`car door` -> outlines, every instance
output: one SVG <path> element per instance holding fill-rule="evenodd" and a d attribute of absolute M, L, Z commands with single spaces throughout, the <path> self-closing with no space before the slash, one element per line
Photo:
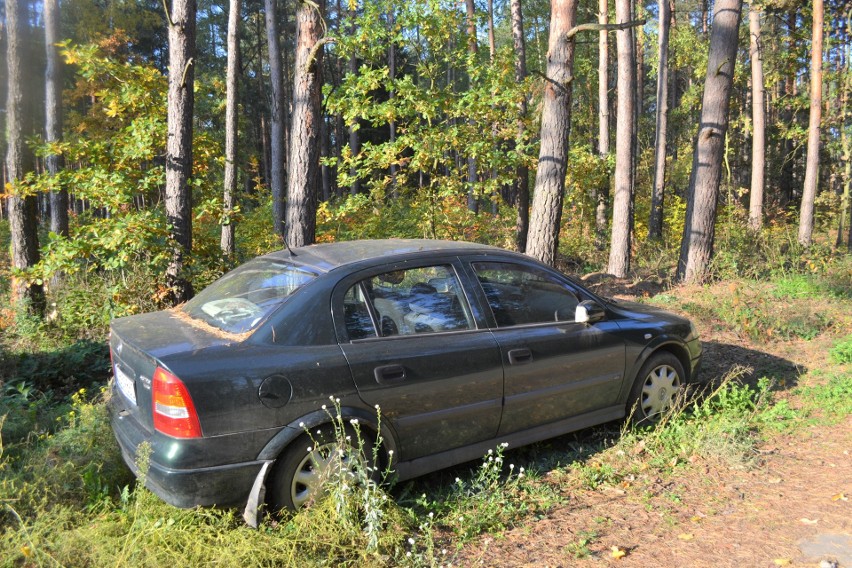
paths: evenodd
<path fill-rule="evenodd" d="M 333 295 L 333 309 L 342 349 L 347 359 L 360 396 L 367 404 L 380 406 L 382 416 L 397 434 L 401 460 L 408 460 L 490 439 L 497 434 L 502 409 L 503 375 L 500 351 L 491 332 L 482 325 L 484 315 L 468 302 L 457 272 L 457 260 L 450 259 L 435 263 L 414 265 L 402 264 L 360 273 L 341 282 Z"/>
<path fill-rule="evenodd" d="M 501 352 L 505 378 L 504 411 L 498 435 L 505 435 L 560 420 L 606 410 L 616 404 L 621 390 L 625 368 L 625 343 L 614 333 L 618 328 L 614 322 L 602 321 L 592 325 L 574 322 L 574 311 L 582 296 L 564 277 L 532 264 L 483 259 L 470 265 L 480 284 L 482 295 L 493 313 L 492 330 Z"/>

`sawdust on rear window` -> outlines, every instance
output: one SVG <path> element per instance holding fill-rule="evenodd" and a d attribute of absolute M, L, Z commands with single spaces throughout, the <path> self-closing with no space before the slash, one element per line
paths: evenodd
<path fill-rule="evenodd" d="M 184 303 L 167 310 L 171 316 L 187 324 L 220 338 L 230 340 L 236 342 L 242 342 L 250 336 L 253 330 L 238 334 L 225 331 L 201 320 L 195 319 L 182 310 Z"/>

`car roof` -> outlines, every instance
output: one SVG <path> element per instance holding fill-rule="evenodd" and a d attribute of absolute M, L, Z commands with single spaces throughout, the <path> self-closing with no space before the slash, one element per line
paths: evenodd
<path fill-rule="evenodd" d="M 289 249 L 285 249 L 266 255 L 267 259 L 289 262 L 309 267 L 322 272 L 327 272 L 339 267 L 373 259 L 387 259 L 404 255 L 434 252 L 446 253 L 477 252 L 483 253 L 508 252 L 503 249 L 487 245 L 462 241 L 448 241 L 424 239 L 399 239 L 394 238 L 379 240 L 357 240 L 317 244 Z"/>

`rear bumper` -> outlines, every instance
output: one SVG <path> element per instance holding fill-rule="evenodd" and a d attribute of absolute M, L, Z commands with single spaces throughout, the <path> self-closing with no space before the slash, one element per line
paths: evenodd
<path fill-rule="evenodd" d="M 228 507 L 245 505 L 253 483 L 264 462 L 256 461 L 183 469 L 178 469 L 164 465 L 157 454 L 165 449 L 168 456 L 168 444 L 156 444 L 159 452 L 149 452 L 147 459 L 139 455 L 141 448 L 152 448 L 151 441 L 147 432 L 122 408 L 120 403 L 110 402 L 109 407 L 112 428 L 125 462 L 139 480 L 143 480 L 146 487 L 166 502 L 177 507 L 214 506 Z M 172 448 L 178 452 L 181 441 L 175 440 Z M 119 396 L 114 391 L 113 398 Z"/>

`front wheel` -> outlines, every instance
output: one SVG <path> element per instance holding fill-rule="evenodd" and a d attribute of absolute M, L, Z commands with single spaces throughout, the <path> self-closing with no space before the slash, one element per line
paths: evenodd
<path fill-rule="evenodd" d="M 288 446 L 279 459 L 272 473 L 267 500 L 275 512 L 283 509 L 296 510 L 318 500 L 326 493 L 328 482 L 337 482 L 340 476 L 348 476 L 353 484 L 373 477 L 373 447 L 368 431 L 357 432 L 348 426 L 341 431 L 327 424 L 312 432 L 301 436 Z"/>
<path fill-rule="evenodd" d="M 638 424 L 651 424 L 659 422 L 675 402 L 681 391 L 685 374 L 681 363 L 676 356 L 668 352 L 659 352 L 652 355 L 642 367 L 637 377 L 628 400 L 627 410 L 633 421 Z"/>

